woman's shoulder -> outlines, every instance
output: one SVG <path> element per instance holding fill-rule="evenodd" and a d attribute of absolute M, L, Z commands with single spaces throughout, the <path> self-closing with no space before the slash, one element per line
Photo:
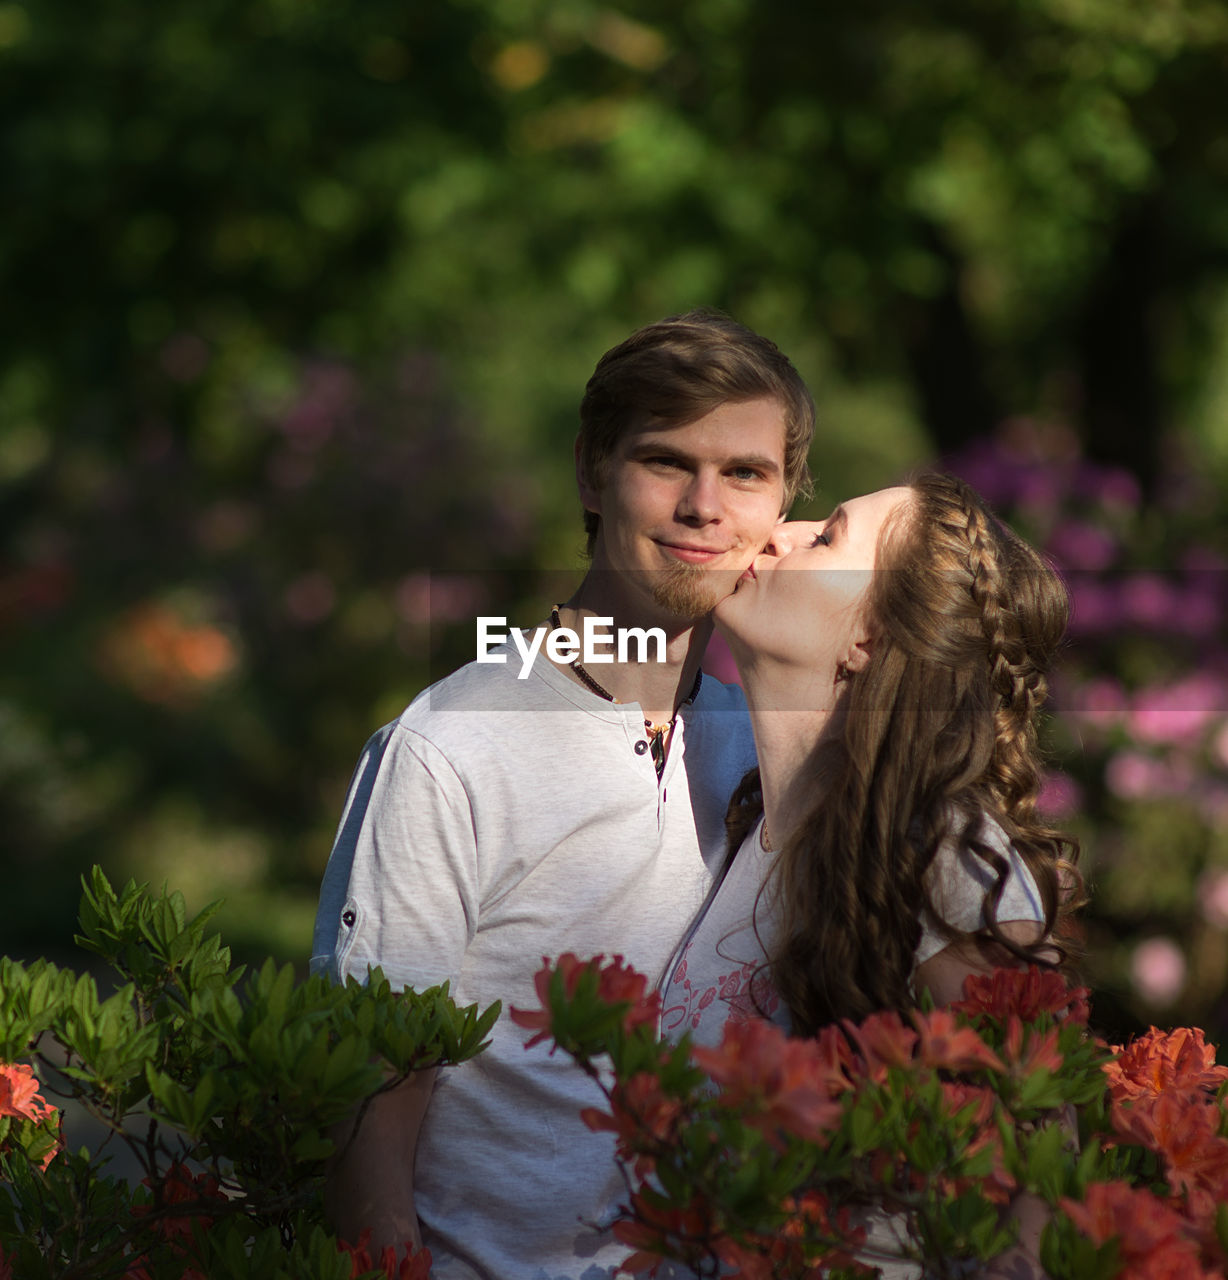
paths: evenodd
<path fill-rule="evenodd" d="M 1015 921 L 1045 921 L 1045 910 L 1037 884 L 1024 858 L 1013 845 L 1004 827 L 991 813 L 983 812 L 967 829 L 953 829 L 938 847 L 926 876 L 928 912 L 949 928 L 970 934 L 987 927 L 987 899 L 1003 876 L 1003 889 L 996 908 L 997 924 Z M 937 935 L 931 936 L 930 920 L 926 920 L 922 946 L 936 949 Z M 918 952 L 918 963 L 927 957 Z"/>

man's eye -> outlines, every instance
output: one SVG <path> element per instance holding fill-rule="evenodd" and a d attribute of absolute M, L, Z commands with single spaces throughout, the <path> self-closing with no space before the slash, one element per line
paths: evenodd
<path fill-rule="evenodd" d="M 759 473 L 753 467 L 739 467 L 734 469 L 733 474 L 736 479 L 744 481 L 750 481 L 758 478 Z"/>

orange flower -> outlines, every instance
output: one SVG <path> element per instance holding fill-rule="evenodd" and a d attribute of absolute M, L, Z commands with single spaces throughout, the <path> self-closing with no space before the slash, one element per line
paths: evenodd
<path fill-rule="evenodd" d="M 588 973 L 597 975 L 597 998 L 609 1005 L 625 1004 L 629 1006 L 623 1018 L 623 1025 L 628 1031 L 640 1024 L 655 1025 L 659 1017 L 660 997 L 656 991 L 646 995 L 647 978 L 625 964 L 621 955 L 615 955 L 609 963 L 603 965 L 603 954 L 582 963 L 573 953 L 563 953 L 553 968 L 549 959 L 544 956 L 542 968 L 534 975 L 534 987 L 541 1008 L 534 1010 L 510 1009 L 510 1016 L 515 1025 L 539 1032 L 526 1042 L 526 1049 L 552 1037 L 553 1020 L 550 998 L 552 976 L 556 972 L 561 975 L 564 996 L 569 999 L 575 996 L 582 980 Z"/>
<path fill-rule="evenodd" d="M 744 1110 L 746 1122 L 772 1136 L 779 1129 L 813 1142 L 826 1143 L 831 1127 L 839 1121 L 843 1109 L 830 1099 L 850 1086 L 841 1068 L 834 1065 L 830 1045 L 802 1039 L 791 1039 L 770 1022 L 757 1020 L 726 1022 L 719 1048 L 693 1047 L 692 1060 L 720 1086 L 723 1105 Z"/>
<path fill-rule="evenodd" d="M 1134 1188 L 1123 1182 L 1089 1184 L 1083 1204 L 1063 1197 L 1059 1204 L 1077 1229 L 1099 1246 L 1113 1239 L 1117 1241 L 1122 1264 L 1119 1280 L 1215 1280 L 1213 1273 L 1200 1267 L 1198 1246 L 1189 1233 L 1189 1223 L 1150 1191 Z"/>
<path fill-rule="evenodd" d="M 23 1120 L 39 1125 L 59 1115 L 58 1109 L 45 1101 L 39 1092 L 39 1082 L 28 1064 L 0 1064 L 0 1118 Z M 61 1118 L 60 1136 L 40 1139 L 38 1146 L 46 1144 L 39 1166 L 44 1171 L 63 1147 Z"/>
<path fill-rule="evenodd" d="M 1003 1021 L 1013 1013 L 1025 1022 L 1035 1021 L 1043 1012 L 1059 1016 L 1066 1015 L 1077 1024 L 1086 1025 L 1088 1018 L 1088 989 L 1084 987 L 1069 988 L 1059 973 L 1034 966 L 1026 968 L 998 968 L 989 975 L 970 975 L 965 979 L 963 999 L 949 1006 L 953 1011 L 970 1015 L 984 1014 Z"/>
<path fill-rule="evenodd" d="M 115 620 L 101 638 L 98 659 L 106 675 L 145 700 L 174 707 L 186 704 L 231 673 L 240 658 L 231 639 L 213 625 L 191 625 L 173 608 L 155 601 L 146 601 Z"/>
<path fill-rule="evenodd" d="M 1219 1136 L 1221 1114 L 1218 1107 L 1208 1106 L 1202 1097 L 1191 1098 L 1177 1093 L 1165 1093 L 1155 1097 L 1141 1097 L 1128 1104 L 1112 1104 L 1111 1117 L 1114 1128 L 1124 1139 L 1147 1147 L 1163 1157 L 1170 1187 L 1175 1195 L 1185 1191 L 1201 1190 L 1228 1201 L 1228 1140 Z"/>
<path fill-rule="evenodd" d="M 46 1103 L 39 1092 L 39 1083 L 31 1067 L 22 1063 L 7 1065 L 0 1062 L 0 1117 L 22 1118 L 37 1123 L 56 1112 L 56 1108 Z"/>
<path fill-rule="evenodd" d="M 649 1072 L 640 1072 L 614 1088 L 611 1098 L 612 1115 L 593 1108 L 586 1108 L 581 1111 L 581 1119 L 594 1132 L 610 1131 L 618 1136 L 617 1152 L 621 1160 L 629 1161 L 636 1156 L 633 1168 L 638 1177 L 643 1178 L 650 1174 L 655 1164 L 653 1157 L 641 1151 L 645 1142 L 657 1144 L 671 1142 L 682 1107 L 677 1100 L 669 1098 L 662 1092 L 658 1077 Z"/>
<path fill-rule="evenodd" d="M 1228 1067 L 1215 1065 L 1215 1048 L 1206 1043 L 1202 1030 L 1197 1028 L 1177 1028 L 1167 1033 L 1153 1027 L 1145 1035 L 1135 1038 L 1125 1046 L 1112 1046 L 1117 1058 L 1103 1065 L 1112 1098 L 1116 1101 L 1175 1090 L 1215 1092 L 1228 1078 Z"/>
<path fill-rule="evenodd" d="M 912 1016 L 919 1033 L 919 1058 L 921 1062 L 933 1068 L 960 1072 L 984 1068 L 1002 1072 L 1005 1068 L 1001 1060 L 972 1028 L 959 1025 L 953 1013 L 948 1009 L 936 1009 L 928 1013 L 916 1012 Z"/>

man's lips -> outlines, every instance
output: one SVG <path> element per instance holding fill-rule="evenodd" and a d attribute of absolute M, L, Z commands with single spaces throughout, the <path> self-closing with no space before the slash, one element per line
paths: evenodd
<path fill-rule="evenodd" d="M 727 548 L 711 548 L 681 544 L 663 542 L 659 544 L 664 551 L 675 558 L 691 564 L 700 565 L 712 563 L 727 554 Z"/>

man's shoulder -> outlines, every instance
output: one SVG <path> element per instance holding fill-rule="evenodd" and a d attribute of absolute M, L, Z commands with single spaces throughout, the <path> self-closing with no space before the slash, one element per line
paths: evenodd
<path fill-rule="evenodd" d="M 428 723 L 433 713 L 454 711 L 517 710 L 541 701 L 543 689 L 531 672 L 523 681 L 517 677 L 516 657 L 513 653 L 505 663 L 472 661 L 431 684 L 417 695 L 396 722 L 411 726 Z"/>
<path fill-rule="evenodd" d="M 506 663 L 470 662 L 424 689 L 382 733 L 427 741 L 447 753 L 494 742 L 504 754 L 519 736 L 529 734 L 539 744 L 543 733 L 543 717 L 548 717 L 549 734 L 569 739 L 590 734 L 610 717 L 603 704 L 581 712 L 564 679 L 537 665 L 525 672 L 514 650 Z"/>
<path fill-rule="evenodd" d="M 700 690 L 695 702 L 695 711 L 697 715 L 717 714 L 747 716 L 747 707 L 743 689 L 738 684 L 726 684 L 713 675 L 705 673 L 702 680 Z"/>

